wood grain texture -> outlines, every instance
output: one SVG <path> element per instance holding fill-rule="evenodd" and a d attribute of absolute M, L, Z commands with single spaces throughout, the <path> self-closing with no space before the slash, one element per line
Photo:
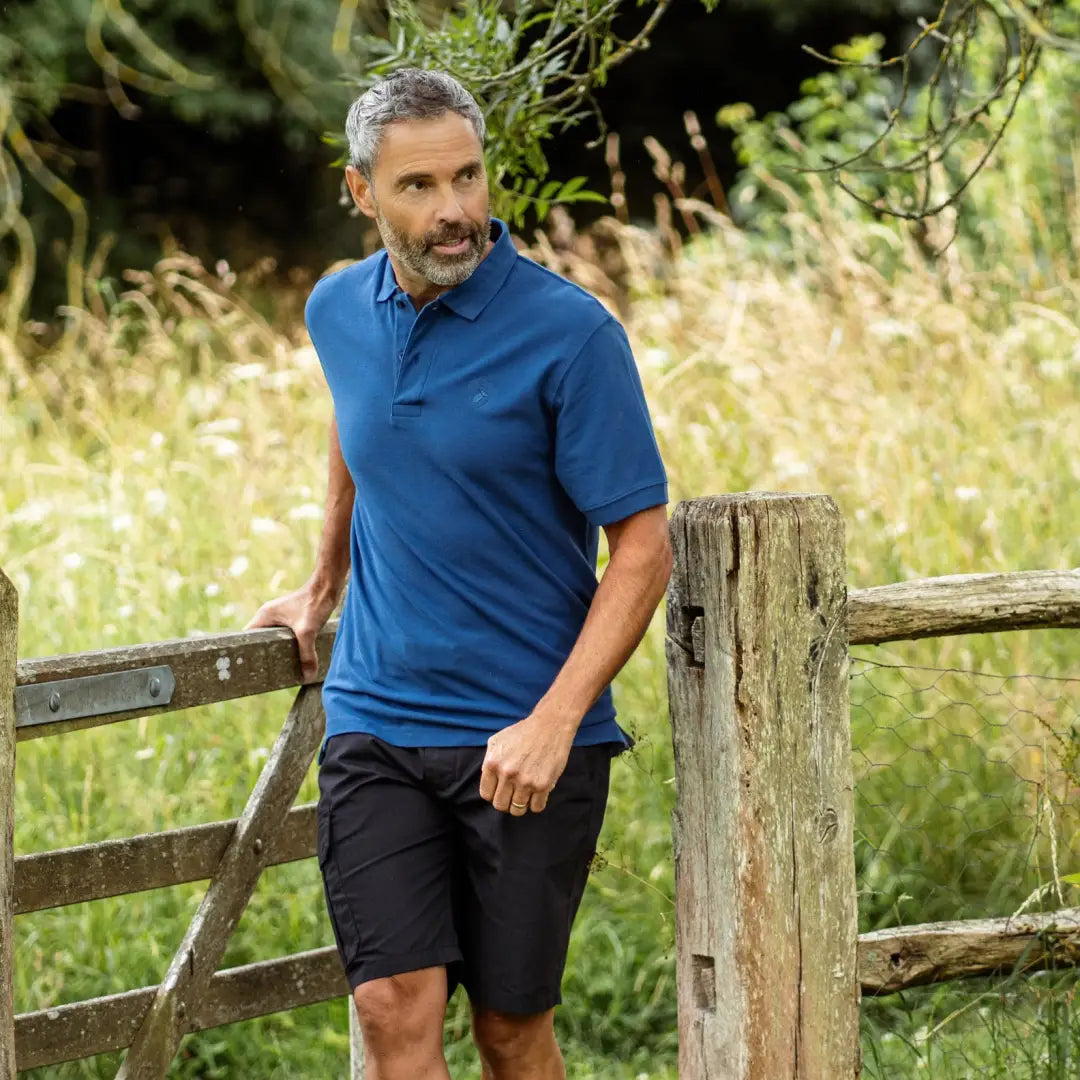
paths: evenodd
<path fill-rule="evenodd" d="M 15 861 L 14 914 L 18 914 L 212 878 L 233 836 L 239 820 L 234 820 L 213 823 L 18 857 Z M 307 858 L 315 854 L 315 803 L 291 809 L 280 831 L 269 839 L 268 866 Z"/>
<path fill-rule="evenodd" d="M 897 583 L 848 592 L 848 632 L 851 645 L 876 644 L 890 641 L 959 634 L 1037 628 L 1080 628 L 1080 570 L 1068 571 L 1037 571 L 991 574 L 955 575 Z"/>
<path fill-rule="evenodd" d="M 1050 967 L 1072 967 L 1080 965 L 1080 908 L 1065 908 L 1057 911 L 991 919 L 943 922 L 891 928 L 860 935 L 858 948 L 860 984 L 865 995 L 889 993 L 915 986 L 998 973 L 1009 974 L 1019 965 L 1022 972 L 1034 972 Z"/>
<path fill-rule="evenodd" d="M 14 696 L 18 627 L 18 601 L 16 589 L 0 569 L 0 1080 L 15 1080 L 15 1051 L 13 990 L 14 978 L 13 929 L 14 851 L 13 844 L 14 820 L 14 782 L 16 747 Z"/>
<path fill-rule="evenodd" d="M 193 1003 L 193 1010 L 182 1023 L 182 1033 L 198 1031 L 348 995 L 349 990 L 335 946 L 220 971 L 209 981 L 205 996 Z M 129 1047 L 159 988 L 148 987 L 21 1015 L 15 1019 L 19 1070 L 51 1065 Z"/>
<path fill-rule="evenodd" d="M 697 499 L 679 504 L 671 520 L 676 563 L 668 598 L 669 688 L 677 783 L 675 821 L 679 1075 L 685 1080 L 837 1080 L 859 1075 L 857 936 L 848 692 L 843 521 L 835 504 L 827 496 L 749 494 Z"/>
<path fill-rule="evenodd" d="M 177 684 L 171 702 L 164 706 L 144 707 L 102 716 L 17 727 L 17 738 L 21 741 L 224 701 L 299 685 L 302 679 L 295 637 L 288 630 L 277 628 L 221 634 L 21 661 L 17 668 L 17 686 L 164 664 L 170 666 Z M 329 622 L 315 641 L 320 666 L 315 681 L 320 683 L 325 676 L 337 626 L 337 620 Z"/>
<path fill-rule="evenodd" d="M 323 736 L 324 726 L 320 687 L 302 687 L 238 822 L 225 854 L 134 1038 L 129 1051 L 117 1075 L 117 1080 L 163 1080 L 182 1037 L 185 1020 L 204 994 L 266 862 L 271 838 L 279 832 Z"/>
<path fill-rule="evenodd" d="M 365 1080 L 366 1074 L 366 1062 L 362 1032 L 354 1004 L 350 1000 L 349 1015 L 350 1059 L 350 1067 L 349 1080 Z"/>

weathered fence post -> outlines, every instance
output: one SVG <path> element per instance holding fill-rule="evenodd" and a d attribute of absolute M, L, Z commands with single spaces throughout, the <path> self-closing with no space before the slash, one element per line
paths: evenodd
<path fill-rule="evenodd" d="M 350 997 L 348 1005 L 349 1013 L 350 1047 L 350 1080 L 365 1080 L 366 1072 L 365 1059 L 362 1032 L 354 1003 Z"/>
<path fill-rule="evenodd" d="M 676 560 L 667 605 L 669 694 L 676 764 L 677 799 L 673 825 L 675 847 L 680 1079 L 692 1080 L 841 1080 L 859 1075 L 859 999 L 848 690 L 844 526 L 836 504 L 825 495 L 747 493 L 696 499 L 679 504 L 670 523 Z"/>
<path fill-rule="evenodd" d="M 15 588 L 0 569 L 0 1080 L 15 1080 L 14 1023 L 13 914 L 14 866 L 13 834 L 14 822 L 15 717 L 14 700 L 17 648 L 18 600 Z"/>

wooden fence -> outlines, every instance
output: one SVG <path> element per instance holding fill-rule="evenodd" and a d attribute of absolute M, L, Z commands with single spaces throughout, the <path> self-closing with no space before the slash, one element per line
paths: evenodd
<path fill-rule="evenodd" d="M 669 696 L 676 762 L 675 856 L 679 1074 L 685 1080 L 828 1080 L 859 1076 L 859 996 L 961 977 L 1009 971 L 1023 953 L 1025 972 L 1080 962 L 1080 908 L 1020 917 L 911 926 L 857 934 L 848 668 L 848 645 L 993 630 L 1080 626 L 1080 572 L 1050 572 L 955 576 L 847 592 L 843 520 L 828 496 L 749 493 L 681 502 L 671 520 L 676 563 L 667 603 Z"/>
<path fill-rule="evenodd" d="M 1080 574 L 1059 572 L 958 576 L 847 592 L 842 516 L 828 496 L 748 493 L 681 502 L 671 518 L 676 561 L 667 603 L 669 692 L 676 765 L 675 855 L 679 1071 L 684 1080 L 831 1080 L 859 1076 L 859 996 L 1009 968 L 1024 953 L 1025 970 L 1080 961 L 1080 909 L 1019 918 L 931 924 L 857 935 L 848 677 L 848 645 L 968 632 L 1080 624 Z M 314 807 L 291 805 L 322 737 L 323 719 L 317 686 L 301 688 L 242 815 L 236 820 L 13 858 L 13 798 L 15 742 L 300 685 L 296 646 L 286 630 L 230 634 L 16 663 L 17 598 L 0 572 L 0 1080 L 24 1069 L 129 1048 L 118 1078 L 163 1078 L 184 1034 L 340 996 L 348 992 L 332 946 L 218 972 L 217 964 L 264 867 L 314 855 Z M 13 1016 L 12 918 L 26 912 L 203 879 L 211 883 L 160 985 Z M 332 625 L 318 638 L 321 680 L 334 636 Z"/>
<path fill-rule="evenodd" d="M 13 858 L 12 846 L 15 743 L 300 685 L 299 662 L 292 634 L 284 630 L 258 630 L 15 663 L 17 606 L 15 590 L 0 572 L 0 837 L 3 841 L 0 882 L 0 1080 L 14 1079 L 16 1071 L 128 1049 L 117 1078 L 148 1080 L 164 1077 L 185 1034 L 349 994 L 335 949 L 328 947 L 220 971 L 217 966 L 264 867 L 311 857 L 315 852 L 315 805 L 292 806 L 325 730 L 319 686 L 301 687 L 239 819 Z M 13 1011 L 12 918 L 23 913 L 207 879 L 208 888 L 160 984 L 14 1016 Z M 335 627 L 331 625 L 319 637 L 320 681 L 325 671 Z M 354 1030 L 352 1075 L 362 1076 L 363 1064 Z"/>

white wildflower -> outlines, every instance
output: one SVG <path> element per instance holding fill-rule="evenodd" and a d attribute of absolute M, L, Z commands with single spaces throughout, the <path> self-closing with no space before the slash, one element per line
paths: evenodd
<path fill-rule="evenodd" d="M 807 475 L 812 471 L 809 464 L 799 458 L 795 452 L 789 449 L 781 449 L 774 454 L 772 462 L 778 480 L 783 481 Z"/>
<path fill-rule="evenodd" d="M 214 597 L 220 594 L 221 590 L 221 586 L 215 582 L 211 582 L 206 585 L 204 589 L 204 595 L 208 597 Z"/>
<path fill-rule="evenodd" d="M 297 382 L 298 376 L 297 372 L 288 369 L 271 372 L 262 379 L 261 383 L 265 388 L 273 390 L 282 390 L 287 388 Z"/>
<path fill-rule="evenodd" d="M 249 362 L 249 363 L 237 365 L 228 370 L 228 378 L 232 381 L 246 381 L 260 377 L 266 373 L 267 367 L 265 363 L 259 362 Z"/>
<path fill-rule="evenodd" d="M 196 435 L 222 435 L 239 433 L 243 428 L 243 422 L 240 418 L 232 417 L 226 417 L 215 420 L 202 422 L 196 426 Z"/>
<path fill-rule="evenodd" d="M 69 552 L 63 556 L 62 563 L 65 568 L 74 570 L 79 568 L 84 565 L 85 561 L 84 556 L 77 552 Z"/>
<path fill-rule="evenodd" d="M 207 447 L 215 457 L 222 458 L 234 457 L 239 453 L 240 447 L 234 440 L 215 434 L 204 434 L 199 437 L 200 444 Z"/>
<path fill-rule="evenodd" d="M 292 354 L 293 362 L 300 368 L 309 368 L 319 364 L 317 352 L 313 346 L 308 345 L 295 349 Z"/>
<path fill-rule="evenodd" d="M 12 514 L 12 520 L 17 524 L 25 524 L 32 525 L 39 524 L 48 518 L 53 508 L 51 503 L 43 499 L 35 499 L 25 503 Z"/>
<path fill-rule="evenodd" d="M 228 571 L 231 577 L 238 577 L 245 573 L 249 566 L 249 559 L 242 555 L 235 558 L 230 565 Z"/>
<path fill-rule="evenodd" d="M 267 535 L 277 531 L 281 528 L 278 523 L 272 519 L 264 517 L 255 517 L 252 521 L 252 531 L 257 535 Z"/>
<path fill-rule="evenodd" d="M 144 501 L 148 511 L 153 514 L 160 514 L 164 512 L 168 502 L 168 498 L 165 492 L 157 488 L 148 490 L 145 494 Z"/>
<path fill-rule="evenodd" d="M 959 486 L 954 489 L 954 496 L 960 501 L 970 501 L 976 498 L 980 495 L 980 489 L 976 487 L 966 486 Z"/>
<path fill-rule="evenodd" d="M 292 520 L 318 520 L 322 518 L 323 514 L 323 509 L 316 503 L 306 503 L 295 507 L 289 511 L 289 518 Z"/>

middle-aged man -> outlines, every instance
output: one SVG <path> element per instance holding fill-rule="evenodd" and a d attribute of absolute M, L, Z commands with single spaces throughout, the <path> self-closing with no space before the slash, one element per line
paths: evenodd
<path fill-rule="evenodd" d="M 482 115 L 472 97 L 447 74 L 407 69 L 382 80 L 353 103 L 346 124 L 351 153 L 346 179 L 357 207 L 376 222 L 386 250 L 320 280 L 309 299 L 305 318 L 333 397 L 327 511 L 313 576 L 301 589 L 263 605 L 249 626 L 288 625 L 296 635 L 306 681 L 316 677 L 314 638 L 349 584 L 323 693 L 327 727 L 319 769 L 318 854 L 331 921 L 362 1029 L 370 1080 L 446 1080 L 442 1038 L 448 996 L 460 982 L 470 997 L 474 1035 L 487 1080 L 553 1080 L 566 1076 L 552 1025 L 570 932 L 604 815 L 611 758 L 631 743 L 615 720 L 609 684 L 639 642 L 671 574 L 666 478 L 626 334 L 600 304 L 581 289 L 516 253 L 505 223 L 490 217 Z M 599 527 L 605 530 L 611 559 L 598 586 L 596 564 Z"/>

